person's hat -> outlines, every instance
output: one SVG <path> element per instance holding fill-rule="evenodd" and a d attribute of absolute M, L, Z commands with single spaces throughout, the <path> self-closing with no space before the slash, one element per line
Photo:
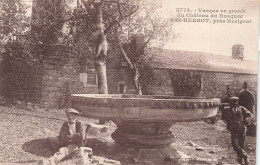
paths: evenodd
<path fill-rule="evenodd" d="M 69 113 L 79 115 L 80 113 L 76 110 L 72 108 L 70 108 L 66 110 L 66 113 L 69 114 Z"/>
<path fill-rule="evenodd" d="M 237 97 L 230 97 L 229 100 L 230 102 L 239 100 L 239 98 Z"/>

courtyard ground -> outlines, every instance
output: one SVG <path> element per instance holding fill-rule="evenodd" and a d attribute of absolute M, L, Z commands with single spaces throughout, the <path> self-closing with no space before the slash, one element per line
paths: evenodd
<path fill-rule="evenodd" d="M 50 157 L 51 153 L 46 143 L 46 138 L 52 136 L 56 136 L 58 133 L 62 123 L 67 120 L 63 110 L 45 110 L 37 108 L 32 108 L 24 109 L 24 108 L 0 106 L 0 129 L 1 133 L 0 140 L 0 165 L 23 164 L 36 164 L 41 159 Z M 181 153 L 191 158 L 199 158 L 207 160 L 218 160 L 216 161 L 207 161 L 207 164 L 236 164 L 236 156 L 231 146 L 230 139 L 230 133 L 225 128 L 225 122 L 219 121 L 214 125 L 199 121 L 200 122 L 180 123 L 176 123 L 171 129 L 176 138 L 176 142 L 171 146 L 176 149 Z M 105 124 L 108 126 L 108 131 L 104 133 L 92 131 L 88 147 L 92 147 L 94 156 L 116 160 L 121 162 L 121 164 L 134 164 L 133 160 L 130 160 L 126 153 L 128 149 L 115 145 L 111 137 L 111 133 L 116 129 L 116 125 L 111 120 Z M 252 137 L 246 137 L 246 150 L 250 157 L 251 164 L 255 164 L 256 138 Z M 79 117 L 81 121 L 97 123 L 97 120 L 81 117 Z M 73 164 L 73 157 L 72 160 L 68 159 L 59 164 Z"/>

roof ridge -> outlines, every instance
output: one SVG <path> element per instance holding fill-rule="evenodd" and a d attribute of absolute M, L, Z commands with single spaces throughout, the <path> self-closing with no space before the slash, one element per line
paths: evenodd
<path fill-rule="evenodd" d="M 228 56 L 220 55 L 204 52 L 198 52 L 179 50 L 167 49 L 150 47 L 150 48 L 146 50 L 146 53 L 150 54 L 146 57 L 148 63 L 152 64 L 153 67 L 158 68 L 170 68 L 174 69 L 183 68 L 189 70 L 191 69 L 196 70 L 202 70 L 215 71 L 226 72 L 243 73 L 256 74 L 258 73 L 256 61 L 248 60 L 240 61 L 242 60 L 232 58 L 232 56 Z M 152 61 L 147 59 L 151 57 L 153 57 Z"/>
<path fill-rule="evenodd" d="M 218 57 L 222 57 L 230 59 L 232 59 L 240 61 L 239 59 L 235 59 L 231 56 L 233 55 L 227 56 L 228 55 L 218 54 L 213 53 L 198 51 L 190 51 L 186 50 L 174 49 L 164 48 L 166 49 L 162 48 L 152 47 L 148 47 L 148 49 L 153 49 L 165 51 L 178 52 L 183 52 L 197 54 L 202 54 L 206 56 L 207 55 L 215 56 Z M 249 59 L 245 59 L 242 61 L 255 62 L 254 60 Z"/>

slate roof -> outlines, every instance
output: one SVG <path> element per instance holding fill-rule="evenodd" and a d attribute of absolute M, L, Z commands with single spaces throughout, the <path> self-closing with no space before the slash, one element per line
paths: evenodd
<path fill-rule="evenodd" d="M 166 68 L 170 69 L 193 70 L 198 70 L 205 71 L 222 72 L 252 74 L 258 74 L 258 62 L 256 61 L 244 60 L 242 61 L 238 59 L 234 59 L 230 56 L 226 56 L 207 53 L 199 52 L 184 51 L 176 50 L 165 49 L 155 48 L 148 48 L 144 51 L 147 56 L 144 56 L 145 61 L 151 64 L 152 68 Z"/>

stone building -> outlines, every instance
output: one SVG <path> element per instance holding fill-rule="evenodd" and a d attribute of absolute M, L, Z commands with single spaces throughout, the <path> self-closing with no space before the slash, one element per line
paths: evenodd
<path fill-rule="evenodd" d="M 205 53 L 149 48 L 144 51 L 146 55 L 144 61 L 153 68 L 153 80 L 143 85 L 143 94 L 164 95 L 210 97 L 221 97 L 225 94 L 227 85 L 229 86 L 233 95 L 236 95 L 242 87 L 244 81 L 248 82 L 249 88 L 256 97 L 257 85 L 257 63 L 252 61 L 244 60 L 243 45 L 237 44 L 232 47 L 232 55 L 229 57 Z M 77 59 L 75 55 L 68 46 L 61 44 L 60 40 L 65 39 L 60 35 L 50 35 L 48 30 L 46 34 L 47 38 L 42 39 L 45 46 L 45 51 L 40 52 L 39 56 L 44 57 L 36 63 L 32 65 L 27 64 L 21 60 L 7 58 L 3 58 L 3 53 L 0 54 L 0 98 L 3 96 L 13 100 L 17 100 L 39 104 L 44 107 L 52 107 L 61 108 L 69 106 L 69 99 L 71 94 L 76 93 L 97 93 L 97 80 L 95 70 L 90 66 L 82 65 L 81 59 Z M 133 73 L 127 66 L 120 54 L 113 52 L 108 52 L 107 67 L 108 93 L 117 93 L 136 94 L 133 83 Z M 41 28 L 44 24 L 43 20 L 47 19 L 46 13 L 58 15 L 56 16 L 61 18 L 60 12 L 55 11 L 50 8 L 43 10 L 39 10 L 33 8 L 32 12 L 34 13 L 32 18 Z M 49 1 L 35 0 L 33 7 L 40 6 Z M 57 27 L 60 32 L 66 31 L 66 25 Z M 62 3 L 67 3 L 64 1 L 58 1 Z M 84 52 L 84 57 L 88 54 Z"/>
<path fill-rule="evenodd" d="M 221 98 L 226 92 L 226 86 L 229 86 L 232 95 L 236 95 L 242 87 L 244 81 L 247 81 L 249 88 L 256 97 L 257 89 L 257 63 L 253 61 L 244 60 L 234 57 L 234 53 L 230 56 L 223 56 L 206 53 L 149 48 L 145 50 L 146 57 L 144 61 L 150 65 L 153 69 L 153 80 L 145 85 L 144 94 L 157 95 L 192 96 L 201 97 L 216 97 Z M 22 61 L 10 61 L 9 65 L 14 66 L 12 70 L 2 73 L 1 86 L 1 96 L 8 86 L 9 91 L 7 91 L 10 96 L 16 100 L 36 103 L 48 108 L 51 107 L 61 108 L 69 106 L 69 102 L 70 94 L 77 93 L 97 93 L 97 82 L 95 70 L 89 66 L 80 66 L 80 63 L 75 59 L 66 46 L 61 46 L 50 47 L 46 49 L 49 51 L 44 53 L 48 55 L 39 64 L 30 66 L 25 65 Z M 133 83 L 133 74 L 126 65 L 123 59 L 120 58 L 120 55 L 113 55 L 109 54 L 107 61 L 107 67 L 108 87 L 109 93 L 118 94 L 122 93 L 129 94 L 136 94 Z M 3 77 L 9 77 L 14 78 L 7 82 L 3 81 Z M 241 46 L 236 46 L 240 51 L 235 50 L 241 55 Z M 20 83 L 11 83 L 15 81 Z"/>
<path fill-rule="evenodd" d="M 20 101 L 25 103 L 29 103 L 27 102 L 38 104 L 46 108 L 63 108 L 69 106 L 70 96 L 73 93 L 87 93 L 91 90 L 95 90 L 95 87 L 90 86 L 92 82 L 88 82 L 88 86 L 84 85 L 87 83 L 84 77 L 85 71 L 80 70 L 80 65 L 77 59 L 73 57 L 68 47 L 64 45 L 56 45 L 52 46 L 48 45 L 44 52 L 44 58 L 32 64 L 28 64 L 28 63 L 22 60 L 12 58 L 7 55 L 1 54 L 2 60 L 1 59 L 0 70 L 1 77 L 0 80 L 0 96 L 2 96 L 7 100 L 12 102 L 15 101 Z M 89 76 L 91 81 L 91 75 L 95 75 L 95 73 L 91 74 L 91 71 L 89 71 Z"/>
<path fill-rule="evenodd" d="M 152 66 L 154 74 L 155 75 L 153 81 L 146 85 L 146 93 L 154 95 L 163 95 L 168 94 L 178 96 L 214 97 L 221 98 L 226 92 L 226 86 L 229 86 L 232 95 L 236 95 L 242 88 L 244 80 L 248 82 L 249 88 L 256 97 L 257 91 L 257 76 L 258 72 L 257 63 L 256 61 L 243 60 L 243 45 L 233 45 L 233 52 L 231 56 L 226 56 L 200 52 L 181 51 L 150 48 L 144 51 L 146 54 L 150 54 L 146 57 L 146 62 Z M 124 64 L 123 60 L 121 65 L 114 65 L 107 68 L 109 93 L 135 93 L 131 77 L 132 74 Z"/>

